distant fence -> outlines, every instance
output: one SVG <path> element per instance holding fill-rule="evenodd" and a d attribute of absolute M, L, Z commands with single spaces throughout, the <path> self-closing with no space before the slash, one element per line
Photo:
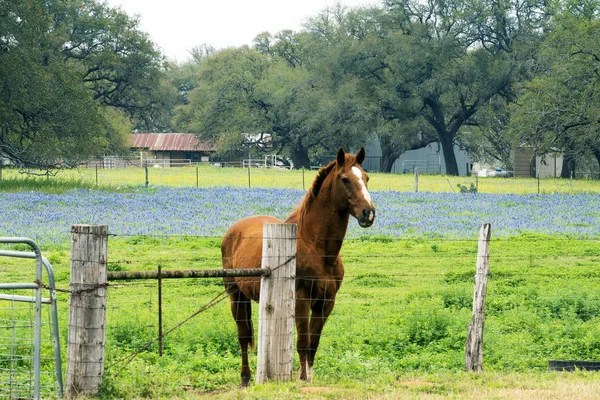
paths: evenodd
<path fill-rule="evenodd" d="M 175 168 L 147 165 L 140 167 L 134 164 L 122 168 L 104 169 L 100 166 L 62 171 L 56 176 L 48 176 L 43 179 L 72 180 L 88 184 L 100 186 L 105 185 L 119 187 L 134 186 L 206 187 L 221 186 L 256 188 L 290 188 L 306 190 L 316 175 L 316 170 L 291 170 L 276 168 L 231 168 L 229 164 L 220 163 L 194 164 Z M 370 191 L 388 191 L 451 192 L 519 194 L 588 193 L 600 193 L 600 186 L 597 180 L 578 176 L 571 179 L 555 178 L 526 178 L 428 175 L 421 168 L 415 168 L 410 174 L 370 174 L 372 178 L 369 184 Z M 0 170 L 0 181 L 23 178 L 19 171 L 11 168 Z M 419 174 L 418 186 L 415 186 L 413 176 Z"/>

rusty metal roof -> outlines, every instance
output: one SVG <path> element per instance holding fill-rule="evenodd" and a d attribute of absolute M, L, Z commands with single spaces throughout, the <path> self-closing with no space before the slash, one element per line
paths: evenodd
<path fill-rule="evenodd" d="M 184 133 L 146 133 L 142 134 L 132 134 L 133 144 L 132 148 L 141 149 L 146 149 L 152 151 L 215 151 L 216 149 L 215 145 L 205 142 L 200 142 L 194 134 Z"/>

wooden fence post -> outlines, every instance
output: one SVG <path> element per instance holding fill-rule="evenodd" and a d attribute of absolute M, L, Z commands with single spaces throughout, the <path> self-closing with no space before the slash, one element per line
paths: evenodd
<path fill-rule="evenodd" d="M 296 248 L 296 240 L 297 226 L 293 224 L 265 224 L 263 230 L 263 241 L 262 268 L 270 268 L 272 273 L 261 278 L 261 285 L 258 320 L 258 351 L 256 382 L 260 384 L 268 380 L 281 381 L 288 381 L 292 379 L 295 300 Z"/>
<path fill-rule="evenodd" d="M 108 225 L 72 225 L 71 232 L 70 311 L 68 333 L 68 347 L 66 393 L 66 398 L 74 398 L 80 395 L 93 396 L 97 394 L 103 377 L 104 365 L 104 357 L 107 263 Z"/>
<path fill-rule="evenodd" d="M 468 330 L 466 344 L 466 353 L 465 357 L 466 363 L 466 371 L 482 372 L 483 350 L 483 339 L 485 300 L 487 289 L 487 284 L 489 273 L 489 252 L 491 232 L 491 224 L 487 223 L 481 226 L 479 237 L 474 292 L 472 319 L 469 325 Z"/>
<path fill-rule="evenodd" d="M 415 168 L 414 171 L 414 191 L 417 192 L 418 192 L 419 181 L 419 177 L 418 168 Z"/>

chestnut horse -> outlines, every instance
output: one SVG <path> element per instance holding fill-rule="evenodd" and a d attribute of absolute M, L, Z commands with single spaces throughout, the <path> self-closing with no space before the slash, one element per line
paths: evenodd
<path fill-rule="evenodd" d="M 363 147 L 356 155 L 346 154 L 343 149 L 338 150 L 337 159 L 319 170 L 311 187 L 296 210 L 284 222 L 297 224 L 296 291 L 295 319 L 297 334 L 297 349 L 300 361 L 299 379 L 312 382 L 313 364 L 323 327 L 334 307 L 336 294 L 341 285 L 344 274 L 344 267 L 339 253 L 347 230 L 350 215 L 354 216 L 362 228 L 371 227 L 375 218 L 375 211 L 367 186 L 368 178 L 361 165 L 365 158 L 365 151 Z M 221 245 L 223 269 L 256 268 L 261 266 L 263 225 L 269 223 L 283 223 L 278 219 L 267 216 L 251 216 L 238 221 L 227 232 Z M 240 277 L 235 278 L 224 278 L 224 283 L 231 300 L 231 310 L 236 323 L 242 358 L 241 376 L 243 387 L 249 384 L 251 373 L 248 363 L 248 347 L 253 348 L 254 338 L 251 314 L 251 300 L 259 301 L 260 277 Z"/>

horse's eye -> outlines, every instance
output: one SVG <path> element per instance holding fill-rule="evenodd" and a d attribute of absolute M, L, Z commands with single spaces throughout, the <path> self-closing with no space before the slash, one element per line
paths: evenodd
<path fill-rule="evenodd" d="M 345 184 L 350 183 L 350 179 L 346 177 L 342 177 L 341 180 L 342 178 L 342 182 L 347 183 Z"/>
<path fill-rule="evenodd" d="M 367 175 L 366 180 L 368 183 L 370 179 Z"/>

